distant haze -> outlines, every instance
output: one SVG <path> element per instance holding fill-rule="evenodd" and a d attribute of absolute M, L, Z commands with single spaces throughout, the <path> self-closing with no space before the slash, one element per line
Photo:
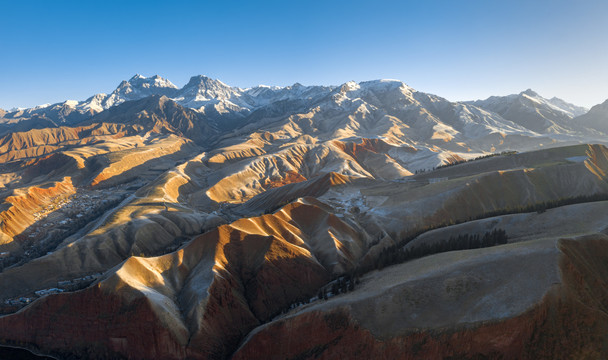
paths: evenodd
<path fill-rule="evenodd" d="M 288 2 L 284 1 L 245 2 L 132 2 L 108 1 L 103 3 L 61 2 L 2 2 L 0 12 L 5 15 L 0 25 L 0 108 L 26 107 L 72 99 L 81 100 L 100 92 L 111 92 L 119 83 L 137 73 L 149 76 L 157 74 L 170 79 L 181 88 L 193 74 L 204 74 L 233 86 L 250 87 L 260 84 L 285 86 L 298 82 L 308 85 L 338 85 L 351 80 L 358 81 L 385 78 L 399 79 L 418 90 L 436 94 L 453 101 L 483 99 L 493 95 L 513 94 L 531 88 L 546 98 L 557 97 L 578 105 L 590 107 L 608 99 L 608 48 L 606 44 L 608 3 L 604 1 L 577 2 L 556 0 L 493 2 L 477 0 L 463 2 L 435 1 L 331 1 Z"/>

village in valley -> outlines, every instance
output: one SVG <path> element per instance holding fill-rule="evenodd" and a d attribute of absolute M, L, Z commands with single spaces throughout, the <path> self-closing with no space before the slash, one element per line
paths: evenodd
<path fill-rule="evenodd" d="M 49 205 L 33 214 L 35 222 L 20 234 L 15 237 L 21 244 L 22 250 L 18 252 L 11 252 L 5 251 L 0 253 L 0 271 L 18 265 L 36 258 L 50 254 L 63 244 L 65 240 L 79 232 L 83 234 L 102 224 L 104 219 L 125 199 L 133 193 L 133 188 L 122 185 L 104 189 L 87 189 L 79 188 L 77 192 L 68 196 L 59 196 L 53 199 Z M 91 274 L 80 278 L 62 280 L 58 282 L 56 287 L 39 290 L 25 296 L 5 300 L 0 306 L 0 313 L 11 312 L 28 304 L 37 298 L 45 295 L 81 289 L 89 285 L 102 274 Z"/>

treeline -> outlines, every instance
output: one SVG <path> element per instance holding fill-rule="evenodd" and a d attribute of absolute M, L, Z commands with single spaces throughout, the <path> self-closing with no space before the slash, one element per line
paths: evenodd
<path fill-rule="evenodd" d="M 374 263 L 362 264 L 351 272 L 334 280 L 320 289 L 319 289 L 316 297 L 307 298 L 301 297 L 279 312 L 285 313 L 299 306 L 321 299 L 326 300 L 332 296 L 353 291 L 360 282 L 360 278 L 363 274 L 375 270 L 380 270 L 387 266 L 393 265 L 430 255 L 451 251 L 483 248 L 506 244 L 509 240 L 505 229 L 498 229 L 482 234 L 461 234 L 433 244 L 421 244 L 411 249 L 404 249 L 405 245 L 419 236 L 429 231 L 466 222 L 504 215 L 533 212 L 542 213 L 548 209 L 575 204 L 602 201 L 608 201 L 608 194 L 595 194 L 564 198 L 517 207 L 505 208 L 488 212 L 464 220 L 450 221 L 418 229 L 399 239 L 396 244 L 382 250 Z M 374 245 L 378 243 L 385 233 L 381 233 L 373 242 Z"/>
<path fill-rule="evenodd" d="M 337 278 L 327 284 L 319 289 L 316 297 L 308 296 L 301 296 L 287 306 L 282 309 L 279 313 L 284 314 L 300 306 L 319 300 L 326 300 L 333 296 L 353 291 L 360 282 L 360 272 L 353 271 Z"/>
<path fill-rule="evenodd" d="M 573 197 L 563 198 L 526 205 L 515 207 L 500 209 L 488 212 L 485 213 L 474 218 L 470 218 L 467 221 L 475 220 L 504 215 L 533 212 L 542 213 L 549 209 L 576 204 L 603 201 L 608 201 L 608 194 L 594 194 L 592 195 L 582 195 Z"/>
<path fill-rule="evenodd" d="M 435 168 L 437 169 L 449 167 L 460 164 L 484 159 L 499 156 L 512 155 L 517 154 L 517 151 L 504 151 L 502 152 L 489 154 L 466 160 L 465 159 L 457 161 L 450 163 L 440 165 Z"/>
<path fill-rule="evenodd" d="M 505 229 L 494 229 L 492 232 L 486 232 L 482 237 L 478 234 L 461 234 L 457 236 L 452 236 L 446 240 L 438 241 L 432 244 L 423 243 L 415 247 L 406 249 L 402 246 L 396 245 L 386 248 L 381 252 L 372 266 L 372 269 L 380 270 L 387 266 L 393 265 L 427 256 L 450 251 L 475 249 L 489 247 L 506 244 L 508 239 Z"/>
<path fill-rule="evenodd" d="M 346 293 L 355 290 L 356 285 L 360 284 L 360 272 L 352 272 L 340 277 L 332 282 L 331 281 L 331 285 L 322 287 L 318 292 L 317 299 L 322 299 L 327 300 L 329 296 L 334 296 L 342 293 Z"/>
<path fill-rule="evenodd" d="M 504 230 L 499 229 L 497 233 L 492 232 L 485 234 L 480 238 L 473 235 L 467 235 L 463 238 L 448 239 L 447 242 L 430 246 L 423 244 L 415 250 L 408 250 L 408 253 L 402 254 L 394 254 L 408 243 L 424 233 L 437 229 L 472 221 L 484 219 L 499 216 L 533 212 L 542 213 L 549 209 L 576 204 L 603 201 L 608 201 L 608 194 L 595 194 L 591 195 L 584 195 L 547 201 L 521 206 L 500 209 L 483 213 L 465 220 L 451 220 L 440 224 L 424 227 L 409 233 L 408 235 L 398 240 L 396 244 L 382 251 L 377 260 L 372 264 L 363 265 L 355 271 L 361 275 L 368 272 L 394 263 L 398 263 L 419 257 L 446 251 L 470 249 L 492 246 L 506 243 L 507 238 Z M 458 246 L 465 246 L 462 248 L 455 248 Z M 394 258 L 400 259 L 395 262 Z"/>
<path fill-rule="evenodd" d="M 554 200 L 540 202 L 516 207 L 508 207 L 487 212 L 461 220 L 450 220 L 436 225 L 432 225 L 421 228 L 411 232 L 406 236 L 398 240 L 399 246 L 403 246 L 412 240 L 426 232 L 437 229 L 460 224 L 467 222 L 485 219 L 498 216 L 535 212 L 542 213 L 549 209 L 565 206 L 584 203 L 603 201 L 608 201 L 608 194 L 604 194 L 582 195 L 573 197 L 561 198 Z"/>
<path fill-rule="evenodd" d="M 379 255 L 371 266 L 363 267 L 359 267 L 348 273 L 336 279 L 319 289 L 316 297 L 308 298 L 299 298 L 279 312 L 283 314 L 302 305 L 318 300 L 326 300 L 334 296 L 347 293 L 353 291 L 360 283 L 360 279 L 361 275 L 373 270 L 380 270 L 387 266 L 393 265 L 430 255 L 450 251 L 472 249 L 488 247 L 506 244 L 508 239 L 505 229 L 496 229 L 481 236 L 478 234 L 463 234 L 456 236 L 452 236 L 446 240 L 437 242 L 431 245 L 427 244 L 422 244 L 412 249 L 404 249 L 402 245 L 394 245 L 383 250 Z"/>
<path fill-rule="evenodd" d="M 449 163 L 439 165 L 430 169 L 420 169 L 415 171 L 415 174 L 420 174 L 424 173 L 438 169 L 445 168 L 461 164 L 480 160 L 493 157 L 500 156 L 512 155 L 517 154 L 517 151 L 504 151 L 499 153 L 495 153 L 479 156 L 475 158 L 459 160 Z"/>

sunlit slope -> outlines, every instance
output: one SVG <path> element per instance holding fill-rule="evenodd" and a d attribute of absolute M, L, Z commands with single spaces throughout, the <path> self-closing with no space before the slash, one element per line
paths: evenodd
<path fill-rule="evenodd" d="M 278 148 L 267 146 L 264 154 L 257 156 L 247 156 L 243 159 L 233 158 L 219 167 L 220 161 L 217 154 L 211 155 L 207 162 L 210 169 L 218 169 L 207 179 L 214 182 L 205 193 L 210 199 L 219 202 L 241 203 L 272 188 L 279 187 L 290 183 L 299 182 L 330 172 L 353 177 L 362 177 L 393 180 L 412 175 L 414 170 L 410 171 L 406 167 L 409 161 L 414 161 L 417 150 L 411 147 L 390 145 L 381 140 L 364 138 L 355 140 L 341 141 L 336 140 L 312 144 L 302 143 L 287 143 Z M 434 161 L 449 163 L 463 159 L 456 155 L 436 154 Z M 432 161 L 430 154 L 423 155 Z"/>
<path fill-rule="evenodd" d="M 187 140 L 176 136 L 171 135 L 167 137 L 147 142 L 143 147 L 139 147 L 136 151 L 130 150 L 125 150 L 118 152 L 111 153 L 106 156 L 95 159 L 91 167 L 101 167 L 101 169 L 94 177 L 90 184 L 92 186 L 110 186 L 129 182 L 138 178 L 149 169 L 158 168 L 161 170 L 166 170 L 171 168 L 177 164 L 182 159 L 195 152 L 195 146 Z"/>
<path fill-rule="evenodd" d="M 419 108 L 394 109 L 401 117 L 383 114 L 366 105 L 350 108 L 356 101 L 336 99 L 352 113 L 333 116 L 327 107 L 267 123 L 264 128 L 243 136 L 246 130 L 214 139 L 219 146 L 204 151 L 185 134 L 197 116 L 162 99 L 128 105 L 121 121 L 139 131 L 128 136 L 101 138 L 81 143 L 66 137 L 40 156 L 4 164 L 5 198 L 19 189 L 21 195 L 71 179 L 67 194 L 104 191 L 103 197 L 119 191 L 124 198 L 66 238 L 50 252 L 0 272 L 1 300 L 13 300 L 90 274 L 103 278 L 94 285 L 77 292 L 42 297 L 21 311 L 0 320 L 16 324 L 6 339 L 51 352 L 82 355 L 95 350 L 101 356 L 158 357 L 228 357 L 250 330 L 268 321 L 295 301 L 310 299 L 330 278 L 372 262 L 381 250 L 422 229 L 468 221 L 471 230 L 481 233 L 497 226 L 473 220 L 501 210 L 518 211 L 525 206 L 584 196 L 608 194 L 606 147 L 584 145 L 497 156 L 431 170 L 436 165 L 457 163 L 508 146 L 519 133 L 499 134 L 488 128 L 468 144 L 463 142 L 465 132 L 472 131 L 460 117 L 451 117 L 452 106 L 441 106 L 425 112 Z M 578 212 L 557 208 L 535 216 L 519 214 L 520 227 L 506 216 L 494 219 L 509 232 L 530 227 L 529 223 L 543 223 L 550 214 L 568 214 L 574 223 L 597 214 L 591 225 L 569 233 L 565 223 L 537 235 L 548 244 L 562 233 L 571 236 L 601 232 L 602 208 L 599 203 Z M 8 218 L 6 224 L 16 236 L 28 224 L 27 213 L 34 206 L 43 207 L 47 200 L 30 196 L 38 205 L 20 201 L 10 214 L 22 214 L 25 221 Z M 66 343 L 40 340 L 51 322 L 75 339 L 72 351 Z M 512 318 L 533 308 L 548 291 L 544 282 L 536 294 L 506 316 Z M 158 346 L 148 346 L 133 334 L 145 327 Z M 488 250 L 475 251 L 479 258 L 470 266 L 483 267 L 490 263 Z M 536 247 L 516 244 L 503 248 L 537 256 Z M 467 312 L 474 296 L 493 294 L 494 288 L 483 288 L 462 303 Z M 37 147 L 35 138 L 29 145 L 13 145 L 13 152 Z M 520 231 L 519 240 L 523 244 L 537 239 Z M 538 256 L 549 265 L 562 255 L 553 251 L 548 259 Z M 502 271 L 483 280 L 489 282 L 501 280 L 505 275 Z M 69 331 L 93 324 L 79 335 Z M 451 130 L 439 120 L 453 119 Z M 32 316 L 45 320 L 31 324 Z M 513 281 L 512 289 L 525 285 Z M 415 242 L 435 241 L 437 236 Z M 494 320 L 481 316 L 474 321 Z M 373 100 L 372 93 L 361 94 Z"/>
<path fill-rule="evenodd" d="M 0 252 L 9 250 L 14 251 L 20 251 L 20 242 L 26 239 L 14 242 L 13 239 L 36 221 L 34 214 L 40 211 L 53 202 L 67 197 L 76 191 L 69 176 L 60 181 L 47 183 L 41 186 L 16 189 L 10 192 L 10 195 L 5 197 L 0 209 L 0 219 L 1 223 L 0 228 Z"/>
<path fill-rule="evenodd" d="M 22 322 L 12 326 L 12 332 L 0 335 L 8 341 L 31 342 L 44 327 L 26 324 L 28 318 L 41 316 L 40 324 L 51 320 L 40 312 L 48 313 L 52 309 L 55 328 L 77 328 L 85 323 L 96 325 L 82 333 L 73 333 L 72 344 L 79 344 L 68 351 L 73 354 L 84 353 L 91 350 L 85 342 L 100 343 L 102 354 L 115 352 L 132 358 L 167 357 L 183 357 L 185 353 L 195 357 L 223 357 L 232 352 L 240 340 L 252 328 L 269 319 L 294 301 L 307 299 L 315 294 L 317 289 L 327 281 L 332 272 L 341 272 L 351 267 L 363 254 L 369 240 L 361 229 L 356 229 L 315 205 L 299 202 L 285 207 L 275 214 L 239 220 L 229 225 L 224 225 L 199 237 L 175 253 L 153 258 L 132 257 L 106 275 L 97 285 L 73 294 L 52 295 L 39 301 L 18 314 L 0 318 L 0 322 Z M 161 328 L 157 342 L 171 346 L 146 348 L 133 334 L 125 334 L 126 329 L 136 328 L 133 314 L 144 314 Z M 36 342 L 47 351 L 65 351 L 62 345 L 52 341 L 44 344 Z M 124 312 L 115 313 L 108 321 L 109 310 L 123 307 Z M 77 305 L 78 309 L 67 309 L 64 298 Z M 96 330 L 100 338 L 93 341 L 91 337 Z M 85 299 L 98 298 L 88 305 Z M 113 341 L 114 337 L 125 338 L 117 343 Z"/>
<path fill-rule="evenodd" d="M 10 171 L 5 174 L 5 178 L 11 180 L 3 184 L 6 190 L 0 194 L 0 198 L 3 203 L 0 213 L 1 222 L 0 229 L 4 235 L 2 243 L 10 243 L 15 236 L 20 235 L 27 229 L 41 219 L 33 214 L 47 211 L 71 195 L 79 193 L 90 186 L 107 187 L 139 179 L 140 181 L 157 177 L 162 171 L 174 167 L 177 162 L 195 151 L 196 147 L 186 139 L 172 136 L 145 139 L 138 136 L 124 138 L 123 146 L 118 146 L 118 140 L 80 147 L 74 144 L 62 143 L 64 150 L 32 160 L 20 161 L 10 164 Z M 18 245 L 10 247 L 13 250 L 19 250 Z"/>
<path fill-rule="evenodd" d="M 10 345 L 23 346 L 64 357 L 131 358 L 228 358 L 241 346 L 235 357 L 330 358 L 363 356 L 392 358 L 412 351 L 423 357 L 557 357 L 544 351 L 563 334 L 542 324 L 576 323 L 578 313 L 595 333 L 605 333 L 601 315 L 594 324 L 589 314 L 603 307 L 603 294 L 586 290 L 582 277 L 603 290 L 603 247 L 605 242 L 608 187 L 608 150 L 602 145 L 555 146 L 581 143 L 582 135 L 559 122 L 545 126 L 522 117 L 507 120 L 495 112 L 416 91 L 399 81 L 350 82 L 337 87 L 234 88 L 204 76 L 193 78 L 182 90 L 158 77 L 147 79 L 139 76 L 123 83 L 112 95 L 9 114 L 10 119 L 23 116 L 24 124 L 2 124 L 15 129 L 43 126 L 45 119 L 27 125 L 34 115 L 72 109 L 75 114 L 46 129 L 10 133 L 0 139 L 0 338 Z M 428 249 L 456 235 L 480 234 L 499 229 L 507 232 L 509 245 L 438 254 L 375 271 L 388 251 Z M 328 280 L 365 271 L 362 286 L 349 293 L 304 306 Z M 560 349 L 576 358 L 602 358 L 585 345 L 596 340 L 583 334 Z M 590 302 L 591 311 L 576 304 Z M 286 318 L 281 312 L 297 307 Z"/>
<path fill-rule="evenodd" d="M 44 155 L 59 150 L 63 147 L 68 146 L 82 146 L 97 143 L 101 141 L 110 141 L 114 139 L 136 134 L 141 128 L 120 124 L 102 124 L 93 124 L 86 126 L 36 129 L 25 132 L 21 132 L 9 133 L 0 139 L 0 162 L 5 162 L 25 158 L 30 158 Z"/>
<path fill-rule="evenodd" d="M 161 253 L 174 246 L 176 237 L 189 237 L 227 220 L 240 216 L 252 216 L 275 210 L 281 206 L 300 197 L 315 196 L 327 204 L 329 211 L 347 219 L 352 219 L 375 239 L 389 235 L 389 244 L 416 230 L 449 223 L 465 221 L 501 209 L 516 209 L 527 204 L 579 196 L 608 193 L 606 181 L 595 174 L 606 166 L 601 162 L 606 149 L 599 146 L 580 146 L 571 148 L 545 150 L 531 153 L 496 157 L 441 169 L 436 172 L 447 180 L 432 184 L 428 183 L 429 174 L 414 176 L 415 182 L 396 182 L 363 178 L 359 179 L 336 174 L 317 177 L 310 180 L 267 190 L 237 208 L 219 207 L 211 201 L 200 201 L 200 194 L 204 192 L 216 172 L 205 164 L 205 156 L 197 156 L 163 175 L 149 185 L 141 189 L 121 208 L 113 213 L 95 230 L 81 239 L 72 239 L 73 244 L 59 249 L 52 254 L 0 274 L 0 280 L 7 289 L 6 296 L 17 296 L 22 283 L 27 283 L 31 289 L 50 287 L 56 281 L 103 271 L 132 255 L 151 255 Z M 46 269 L 47 277 L 42 279 L 33 275 L 38 271 L 33 269 Z"/>

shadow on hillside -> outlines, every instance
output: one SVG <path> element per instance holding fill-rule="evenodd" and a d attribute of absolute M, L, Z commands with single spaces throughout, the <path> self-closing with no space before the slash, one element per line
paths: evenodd
<path fill-rule="evenodd" d="M 0 273 L 6 268 L 19 266 L 54 251 L 66 239 L 95 221 L 107 211 L 115 207 L 129 195 L 126 191 L 121 194 L 115 192 L 101 199 L 88 198 L 88 203 L 81 204 L 82 198 L 68 202 L 74 206 L 69 210 L 59 207 L 48 213 L 44 217 L 30 225 L 19 234 L 14 236 L 11 248 L 7 247 L 0 251 L 7 253 L 0 257 Z"/>
<path fill-rule="evenodd" d="M 181 162 L 188 155 L 185 151 L 181 150 L 174 153 L 151 159 L 137 166 L 103 180 L 93 187 L 98 188 L 105 188 L 127 183 L 140 179 L 146 181 L 150 181 L 156 178 L 163 173 L 173 168 Z M 90 179 L 91 181 L 105 169 L 111 166 L 111 164 L 107 164 L 104 168 Z"/>

